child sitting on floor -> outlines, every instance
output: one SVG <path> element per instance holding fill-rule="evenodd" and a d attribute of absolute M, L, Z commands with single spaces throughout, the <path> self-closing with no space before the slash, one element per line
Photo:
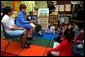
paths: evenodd
<path fill-rule="evenodd" d="M 74 55 L 79 56 L 84 56 L 84 29 L 82 29 L 81 28 L 80 33 L 77 37 L 76 35 L 76 38 L 74 38 L 74 43 L 73 47 Z"/>
<path fill-rule="evenodd" d="M 61 26 L 60 24 L 59 31 L 57 29 L 57 32 L 59 32 L 60 36 L 56 38 L 54 38 L 54 40 L 60 43 L 61 42 L 60 38 L 62 38 L 64 34 L 65 30 L 69 29 L 68 28 L 68 24 L 62 24 Z"/>
<path fill-rule="evenodd" d="M 72 52 L 72 41 L 74 37 L 74 32 L 70 30 L 66 30 L 64 33 L 64 36 L 62 41 L 59 45 L 57 42 L 58 46 L 55 47 L 47 52 L 48 56 L 52 55 L 55 56 L 72 56 L 73 55 Z"/>

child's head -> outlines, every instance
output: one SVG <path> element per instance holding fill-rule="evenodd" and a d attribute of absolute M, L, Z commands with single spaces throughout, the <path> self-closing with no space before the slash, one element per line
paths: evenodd
<path fill-rule="evenodd" d="M 62 28 L 62 25 L 59 25 L 59 28 Z"/>
<path fill-rule="evenodd" d="M 73 23 L 74 22 L 70 22 L 68 25 L 68 29 L 70 29 L 74 28 Z"/>
<path fill-rule="evenodd" d="M 64 36 L 67 40 L 72 41 L 75 36 L 74 32 L 71 30 L 67 29 L 66 31 L 65 29 Z"/>
<path fill-rule="evenodd" d="M 64 27 L 66 29 L 68 29 L 68 24 L 65 24 Z"/>
<path fill-rule="evenodd" d="M 77 22 L 73 21 L 70 23 L 74 26 L 77 24 L 75 23 Z"/>
<path fill-rule="evenodd" d="M 33 11 L 31 11 L 30 10 L 29 15 L 33 15 Z"/>
<path fill-rule="evenodd" d="M 80 31 L 80 33 L 84 33 L 84 28 L 81 28 Z"/>

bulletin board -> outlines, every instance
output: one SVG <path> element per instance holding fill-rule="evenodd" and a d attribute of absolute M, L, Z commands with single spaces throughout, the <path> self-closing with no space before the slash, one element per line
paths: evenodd
<path fill-rule="evenodd" d="M 65 4 L 65 11 L 71 11 L 71 4 Z"/>

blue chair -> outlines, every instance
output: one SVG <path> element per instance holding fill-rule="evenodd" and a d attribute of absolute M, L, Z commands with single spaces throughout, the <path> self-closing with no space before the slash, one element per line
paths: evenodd
<path fill-rule="evenodd" d="M 23 34 L 15 36 L 16 35 L 12 36 L 7 33 L 6 34 L 5 27 L 6 25 L 2 23 L 1 23 L 3 31 L 3 34 L 8 41 L 7 45 L 2 54 L 2 56 L 9 45 L 12 39 L 13 38 L 17 38 L 19 41 L 19 37 L 20 39 Z"/>

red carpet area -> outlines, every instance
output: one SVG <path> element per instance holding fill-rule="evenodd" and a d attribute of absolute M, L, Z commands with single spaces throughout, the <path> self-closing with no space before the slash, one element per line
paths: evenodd
<path fill-rule="evenodd" d="M 31 45 L 30 48 L 25 49 L 21 48 L 18 42 L 13 42 L 12 40 L 3 54 L 3 52 L 6 47 L 6 46 L 8 42 L 6 39 L 1 39 L 1 56 L 47 56 L 47 53 L 46 55 L 47 50 L 52 49 L 50 48 L 36 45 Z"/>

